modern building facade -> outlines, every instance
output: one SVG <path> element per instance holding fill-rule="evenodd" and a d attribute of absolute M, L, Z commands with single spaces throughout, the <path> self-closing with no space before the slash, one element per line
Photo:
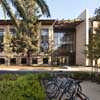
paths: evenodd
<path fill-rule="evenodd" d="M 37 54 L 33 54 L 33 56 L 31 58 L 31 64 L 35 65 L 35 64 L 39 65 L 43 64 L 54 65 L 88 65 L 89 63 L 89 62 L 85 54 L 84 55 L 84 50 L 86 49 L 85 45 L 88 44 L 89 38 L 89 18 L 87 10 L 86 10 L 78 16 L 78 18 L 72 21 L 68 20 L 61 21 L 59 20 L 40 20 L 41 24 L 42 24 L 40 33 L 39 34 L 39 53 Z M 3 42 L 4 40 L 4 35 L 8 30 L 11 34 L 15 34 L 14 26 L 10 20 L 0 20 L 0 41 Z M 20 65 L 23 64 L 27 64 L 27 57 L 25 56 L 20 56 L 15 55 L 14 57 L 10 58 L 10 63 L 11 64 L 16 64 Z M 9 59 L 9 58 L 7 58 L 4 51 L 2 46 L 0 46 L 0 64 L 6 64 L 7 59 Z M 47 53 L 47 51 L 50 51 L 50 53 Z"/>

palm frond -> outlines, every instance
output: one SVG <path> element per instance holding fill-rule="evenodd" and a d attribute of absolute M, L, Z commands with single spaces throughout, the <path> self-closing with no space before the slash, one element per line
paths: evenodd
<path fill-rule="evenodd" d="M 45 1 L 43 0 L 34 0 L 40 8 L 43 14 L 47 16 L 48 17 L 50 17 L 50 13 L 49 8 Z"/>
<path fill-rule="evenodd" d="M 11 19 L 16 27 L 18 28 L 18 25 L 15 17 L 11 10 L 11 9 L 7 1 L 6 0 L 2 0 L 2 4 L 5 9 L 6 10 L 8 15 Z"/>
<path fill-rule="evenodd" d="M 20 16 L 21 17 L 22 17 L 24 21 L 27 21 L 27 17 L 25 11 L 25 10 L 22 3 L 21 4 L 19 0 L 9 0 L 13 5 L 15 9 L 16 9 Z"/>
<path fill-rule="evenodd" d="M 7 12 L 3 4 L 1 2 L 1 6 L 4 14 L 4 18 L 6 19 Z"/>

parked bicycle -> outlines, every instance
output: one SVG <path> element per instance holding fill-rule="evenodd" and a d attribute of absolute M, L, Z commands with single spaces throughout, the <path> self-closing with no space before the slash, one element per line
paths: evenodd
<path fill-rule="evenodd" d="M 80 84 L 81 82 L 82 81 L 77 81 L 70 78 L 68 78 L 62 77 L 64 78 L 60 77 L 56 77 L 58 78 L 53 78 L 45 80 L 44 81 L 47 95 L 50 100 L 54 99 L 57 100 L 89 100 L 87 96 L 83 93 L 82 94 L 82 89 Z"/>

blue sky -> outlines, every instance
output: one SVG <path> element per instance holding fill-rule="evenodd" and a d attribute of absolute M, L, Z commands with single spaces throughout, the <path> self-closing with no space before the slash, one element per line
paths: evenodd
<path fill-rule="evenodd" d="M 76 18 L 86 7 L 89 11 L 91 16 L 92 15 L 93 15 L 95 8 L 99 7 L 100 5 L 100 0 L 45 0 L 49 6 L 51 13 L 51 18 L 53 18 L 58 19 L 56 18 L 60 19 L 64 19 L 62 18 L 67 19 L 71 19 Z"/>
<path fill-rule="evenodd" d="M 51 14 L 51 18 L 54 19 L 73 19 L 76 18 L 86 7 L 89 11 L 91 16 L 92 15 L 93 15 L 95 8 L 96 8 L 100 6 L 100 0 L 45 0 L 47 3 L 50 9 Z M 3 17 L 3 14 L 0 8 L 0 19 L 4 18 Z"/>

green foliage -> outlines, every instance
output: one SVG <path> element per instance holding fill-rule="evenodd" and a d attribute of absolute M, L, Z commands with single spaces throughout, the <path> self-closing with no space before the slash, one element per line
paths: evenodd
<path fill-rule="evenodd" d="M 95 19 L 100 21 L 100 7 L 99 7 L 95 9 L 95 16 L 96 14 Z"/>
<path fill-rule="evenodd" d="M 8 32 L 4 34 L 4 43 L 3 41 L 4 46 L 4 50 L 5 54 L 7 57 L 11 57 L 12 55 L 12 49 L 11 44 L 12 34 L 11 36 L 10 32 Z"/>
<path fill-rule="evenodd" d="M 34 45 L 33 43 L 34 43 L 32 39 L 34 38 L 29 37 L 26 35 L 23 36 L 20 36 L 19 38 L 16 36 L 15 35 L 12 39 L 12 43 L 13 51 L 14 51 L 19 54 L 26 54 L 28 51 L 29 50 L 32 52 L 30 53 L 35 52 L 37 51 L 37 46 Z"/>
<path fill-rule="evenodd" d="M 86 53 L 88 58 L 90 59 L 91 63 L 92 66 L 93 64 L 93 60 L 95 60 L 95 64 L 97 64 L 97 61 L 100 57 L 100 24 L 95 30 L 96 33 L 90 33 L 89 38 L 89 44 L 85 46 L 88 48 L 85 50 L 85 54 Z"/>
<path fill-rule="evenodd" d="M 0 81 L 0 100 L 45 100 L 46 95 L 44 91 L 44 89 L 41 84 L 37 74 L 33 74 L 19 75 L 11 74 L 7 74 L 5 75 L 1 75 L 0 78 L 2 77 L 2 81 Z"/>
<path fill-rule="evenodd" d="M 0 77 L 0 100 L 45 100 L 46 98 L 45 90 L 44 89 L 41 83 L 41 80 L 44 78 L 51 78 L 56 76 L 54 75 L 60 76 L 56 73 L 57 74 L 53 73 L 44 73 L 40 74 L 42 73 L 38 74 L 29 73 L 25 74 L 1 74 Z M 66 72 L 68 73 L 64 73 L 62 74 L 66 77 L 68 77 L 79 80 L 90 80 L 91 78 L 91 73 L 87 72 Z M 99 82 L 100 82 L 100 74 L 96 77 L 96 81 Z"/>
<path fill-rule="evenodd" d="M 1 2 L 0 2 L 2 5 L 4 12 L 6 11 L 6 12 L 13 22 L 13 23 L 16 27 L 16 32 L 17 32 L 16 36 L 13 36 L 11 40 L 12 40 L 12 43 L 11 48 L 6 49 L 4 50 L 8 52 L 7 53 L 11 51 L 10 49 L 18 54 L 23 54 L 27 55 L 28 61 L 28 65 L 30 65 L 30 57 L 34 52 L 35 54 L 37 50 L 38 52 L 38 35 L 40 28 L 40 24 L 38 20 L 38 17 L 39 19 L 41 12 L 43 15 L 47 15 L 45 16 L 50 17 L 50 14 L 49 9 L 45 1 L 43 0 L 7 0 L 9 1 L 5 0 L 1 0 Z M 13 11 L 13 7 L 15 8 L 15 12 Z M 20 21 L 17 20 L 19 19 L 22 18 L 22 20 Z M 12 3 L 12 7 L 11 5 Z M 38 9 L 39 8 L 41 9 Z"/>

